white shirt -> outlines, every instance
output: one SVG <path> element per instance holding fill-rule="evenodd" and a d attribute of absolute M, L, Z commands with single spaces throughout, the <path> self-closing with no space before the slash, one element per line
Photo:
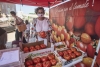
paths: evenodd
<path fill-rule="evenodd" d="M 49 25 L 48 19 L 46 18 L 43 20 L 41 20 L 37 19 L 36 24 L 36 32 L 47 31 L 51 30 L 51 29 Z M 43 40 L 47 38 L 44 38 L 44 39 L 39 36 L 38 37 L 38 41 L 42 41 Z"/>

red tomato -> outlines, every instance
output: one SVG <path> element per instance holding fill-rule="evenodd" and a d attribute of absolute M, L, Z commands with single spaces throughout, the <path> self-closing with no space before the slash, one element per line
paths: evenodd
<path fill-rule="evenodd" d="M 95 31 L 99 38 L 100 38 L 100 16 L 99 16 L 95 25 Z"/>
<path fill-rule="evenodd" d="M 41 58 L 39 57 L 37 57 L 33 59 L 33 62 L 36 64 L 41 62 Z"/>
<path fill-rule="evenodd" d="M 41 60 L 44 62 L 44 61 L 48 61 L 48 57 L 44 56 L 40 58 L 42 59 Z"/>
<path fill-rule="evenodd" d="M 93 43 L 91 43 L 86 47 L 88 48 L 87 51 L 87 55 L 92 58 L 94 58 L 94 54 L 96 50 L 97 49 L 93 48 Z"/>
<path fill-rule="evenodd" d="M 33 64 L 33 61 L 31 60 L 27 60 L 26 62 L 25 60 L 25 65 L 27 65 L 28 66 Z"/>
<path fill-rule="evenodd" d="M 76 46 L 82 50 L 82 51 L 86 52 L 87 47 L 88 46 L 79 41 L 77 41 L 76 44 Z"/>
<path fill-rule="evenodd" d="M 47 36 L 46 33 L 47 32 L 41 31 L 43 32 L 39 32 L 40 37 L 45 38 Z"/>
<path fill-rule="evenodd" d="M 47 62 L 43 62 L 43 67 L 51 67 L 51 62 L 49 61 L 45 61 Z"/>
<path fill-rule="evenodd" d="M 75 17 L 74 27 L 77 29 L 78 29 L 82 28 L 85 24 L 85 17 Z"/>
<path fill-rule="evenodd" d="M 94 35 L 95 33 L 95 24 L 91 22 L 88 22 L 85 26 L 85 32 L 90 35 Z"/>
<path fill-rule="evenodd" d="M 71 59 L 70 55 L 66 54 L 68 55 L 64 55 L 63 58 L 69 61 Z"/>
<path fill-rule="evenodd" d="M 49 60 L 54 59 L 55 59 L 55 55 L 52 53 L 48 55 Z"/>
<path fill-rule="evenodd" d="M 46 48 L 46 45 L 45 44 L 41 44 L 40 46 L 42 49 Z"/>
<path fill-rule="evenodd" d="M 70 53 L 72 54 L 69 54 L 71 58 L 72 59 L 76 58 L 76 55 L 74 53 Z"/>
<path fill-rule="evenodd" d="M 69 48 L 67 51 L 69 54 L 72 53 L 72 52 Z"/>
<path fill-rule="evenodd" d="M 36 49 L 35 50 L 34 46 L 30 46 L 32 47 L 29 47 L 30 51 L 31 53 L 31 51 L 35 51 Z"/>
<path fill-rule="evenodd" d="M 63 56 L 63 52 L 62 51 L 58 51 L 58 54 L 61 56 Z"/>
<path fill-rule="evenodd" d="M 53 66 L 56 65 L 57 61 L 58 60 L 53 59 L 51 60 L 50 61 Z"/>
<path fill-rule="evenodd" d="M 67 50 L 65 50 L 64 49 L 63 54 L 68 54 Z"/>
<path fill-rule="evenodd" d="M 42 63 L 37 63 L 35 67 L 43 67 Z"/>
<path fill-rule="evenodd" d="M 23 51 L 26 53 L 29 52 L 29 48 L 28 47 L 24 47 Z"/>
<path fill-rule="evenodd" d="M 38 50 L 42 49 L 41 48 L 39 45 L 37 45 L 34 47 Z"/>
<path fill-rule="evenodd" d="M 77 67 L 85 67 L 87 66 L 83 63 L 81 62 L 77 64 L 74 65 Z"/>
<path fill-rule="evenodd" d="M 78 51 L 73 52 L 75 53 L 77 57 L 81 56 L 82 54 L 82 52 Z"/>

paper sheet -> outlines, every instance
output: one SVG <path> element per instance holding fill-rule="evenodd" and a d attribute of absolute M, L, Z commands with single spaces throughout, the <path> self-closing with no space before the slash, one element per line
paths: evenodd
<path fill-rule="evenodd" d="M 19 50 L 15 50 L 15 51 L 4 52 L 1 57 L 0 60 L 0 65 L 3 65 L 15 62 L 18 62 L 19 60 Z"/>

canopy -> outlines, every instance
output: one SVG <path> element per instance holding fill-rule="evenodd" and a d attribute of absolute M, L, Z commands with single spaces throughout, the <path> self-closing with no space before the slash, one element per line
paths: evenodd
<path fill-rule="evenodd" d="M 63 1 L 61 0 L 0 0 L 0 2 L 5 2 L 9 3 L 18 4 L 27 5 L 36 6 L 49 7 L 59 3 Z"/>

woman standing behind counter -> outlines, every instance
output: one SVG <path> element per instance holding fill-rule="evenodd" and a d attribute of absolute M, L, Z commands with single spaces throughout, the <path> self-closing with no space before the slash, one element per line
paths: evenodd
<path fill-rule="evenodd" d="M 43 7 L 38 7 L 37 9 L 36 7 L 35 13 L 36 13 L 38 17 L 34 19 L 34 25 L 33 23 L 36 34 L 36 37 L 37 41 L 41 41 L 47 39 L 49 41 L 50 40 L 50 36 L 51 26 L 48 18 L 44 17 L 45 11 Z"/>

